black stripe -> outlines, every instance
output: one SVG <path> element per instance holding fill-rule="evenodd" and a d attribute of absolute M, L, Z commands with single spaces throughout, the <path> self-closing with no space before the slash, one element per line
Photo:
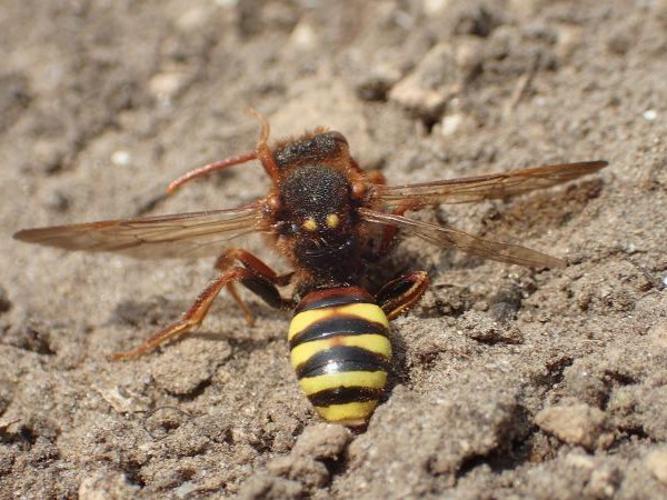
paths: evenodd
<path fill-rule="evenodd" d="M 309 377 L 326 374 L 338 373 L 352 371 L 386 371 L 388 366 L 388 361 L 384 356 L 359 347 L 345 346 L 336 346 L 317 353 L 311 357 L 305 362 L 296 367 L 296 373 L 298 378 Z"/>
<path fill-rule="evenodd" d="M 383 324 L 366 320 L 357 316 L 341 314 L 336 314 L 322 319 L 310 325 L 300 332 L 295 335 L 289 342 L 290 350 L 302 343 L 314 340 L 319 340 L 328 338 L 332 336 L 341 335 L 378 334 L 386 336 L 387 330 Z"/>
<path fill-rule="evenodd" d="M 321 299 L 313 301 L 304 305 L 304 301 L 300 302 L 294 310 L 295 315 L 300 312 L 309 310 L 343 306 L 345 305 L 359 303 L 371 303 L 368 297 L 346 293 L 342 293 L 339 295 L 333 295 L 321 298 Z"/>
<path fill-rule="evenodd" d="M 310 395 L 308 398 L 313 405 L 319 407 L 356 402 L 364 402 L 378 400 L 382 397 L 385 390 L 381 389 L 362 387 L 336 387 L 336 388 L 324 390 Z"/>

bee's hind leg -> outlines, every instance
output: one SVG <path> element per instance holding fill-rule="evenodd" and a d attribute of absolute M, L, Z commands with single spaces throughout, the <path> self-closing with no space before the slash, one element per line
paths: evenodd
<path fill-rule="evenodd" d="M 424 293 L 430 282 L 428 275 L 425 271 L 416 271 L 393 280 L 384 285 L 376 295 L 375 299 L 385 313 L 388 319 L 391 320 L 404 313 L 414 306 Z"/>

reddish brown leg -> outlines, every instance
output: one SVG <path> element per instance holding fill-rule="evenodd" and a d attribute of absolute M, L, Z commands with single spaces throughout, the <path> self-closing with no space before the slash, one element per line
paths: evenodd
<path fill-rule="evenodd" d="M 217 296 L 223 287 L 232 282 L 237 281 L 250 274 L 245 268 L 235 268 L 212 281 L 200 294 L 187 312 L 183 315 L 182 319 L 172 324 L 161 330 L 149 338 L 138 347 L 129 351 L 115 353 L 110 358 L 114 360 L 124 360 L 133 359 L 152 351 L 162 344 L 171 340 L 175 340 L 181 337 L 200 325 L 208 312 L 213 301 Z"/>
<path fill-rule="evenodd" d="M 241 284 L 256 294 L 272 307 L 282 309 L 290 308 L 294 305 L 292 300 L 282 298 L 278 292 L 275 286 L 286 286 L 289 282 L 294 273 L 279 275 L 258 258 L 245 250 L 233 248 L 226 251 L 217 259 L 214 267 L 223 273 L 235 262 L 240 262 L 244 268 L 251 272 L 254 277 L 240 280 Z M 254 318 L 250 310 L 238 294 L 234 283 L 230 283 L 225 286 L 232 297 L 242 310 L 249 325 L 254 324 Z"/>
<path fill-rule="evenodd" d="M 376 300 L 385 313 L 388 319 L 391 320 L 406 312 L 417 303 L 426 290 L 430 282 L 426 271 L 417 271 L 391 281 L 382 287 L 380 291 L 376 294 Z"/>
<path fill-rule="evenodd" d="M 232 249 L 221 256 L 216 263 L 216 268 L 225 271 L 202 291 L 193 304 L 180 320 L 166 327 L 150 337 L 138 347 L 129 351 L 116 353 L 110 357 L 114 360 L 124 360 L 133 359 L 150 352 L 165 343 L 182 337 L 201 325 L 213 302 L 223 287 L 227 287 L 235 301 L 240 305 L 248 321 L 252 322 L 252 315 L 247 307 L 242 301 L 232 286 L 236 283 L 240 283 L 258 295 L 271 306 L 283 308 L 293 306 L 293 301 L 282 298 L 275 284 L 288 282 L 291 275 L 279 276 L 262 262 L 251 254 L 242 250 Z M 240 261 L 245 267 L 236 267 L 226 270 L 234 260 Z"/>
<path fill-rule="evenodd" d="M 170 183 L 167 189 L 167 193 L 170 194 L 174 192 L 184 184 L 192 180 L 203 176 L 215 171 L 220 171 L 229 167 L 243 163 L 257 158 L 257 154 L 255 151 L 251 151 L 219 161 L 211 163 L 201 167 L 191 170 Z"/>
<path fill-rule="evenodd" d="M 366 173 L 366 179 L 370 182 L 374 184 L 386 185 L 386 179 L 383 173 L 379 170 L 373 170 Z"/>
<path fill-rule="evenodd" d="M 279 172 L 268 144 L 270 129 L 268 122 L 265 117 L 254 110 L 250 108 L 250 113 L 260 121 L 260 136 L 256 150 L 244 153 L 191 170 L 170 183 L 167 189 L 167 193 L 171 194 L 186 183 L 192 180 L 203 176 L 215 171 L 220 171 L 232 166 L 247 162 L 256 159 L 260 160 L 265 170 L 277 186 L 279 176 Z"/>
<path fill-rule="evenodd" d="M 272 179 L 275 185 L 278 185 L 280 177 L 278 166 L 276 164 L 272 153 L 268 145 L 268 140 L 270 132 L 270 127 L 268 122 L 265 117 L 252 108 L 248 111 L 260 121 L 260 135 L 256 150 L 257 157 L 261 162 L 265 170 Z"/>
<path fill-rule="evenodd" d="M 232 248 L 225 251 L 216 261 L 214 267 L 222 272 L 227 269 L 236 261 L 240 262 L 244 267 L 250 270 L 256 275 L 269 281 L 277 286 L 285 286 L 289 283 L 293 273 L 289 273 L 282 275 L 278 275 L 271 268 L 258 258 L 249 252 L 242 249 Z"/>
<path fill-rule="evenodd" d="M 377 253 L 381 256 L 385 255 L 393 243 L 395 238 L 398 233 L 398 227 L 391 225 L 384 226 L 382 240 Z M 412 203 L 405 203 L 395 208 L 391 213 L 395 215 L 403 215 L 406 211 L 417 208 L 416 203 L 410 202 Z"/>

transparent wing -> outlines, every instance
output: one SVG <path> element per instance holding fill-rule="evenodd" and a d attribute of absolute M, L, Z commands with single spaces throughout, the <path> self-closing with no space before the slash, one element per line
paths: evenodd
<path fill-rule="evenodd" d="M 415 235 L 424 240 L 444 248 L 453 248 L 474 255 L 488 259 L 507 263 L 539 268 L 544 267 L 564 267 L 565 263 L 563 260 L 520 246 L 483 239 L 451 227 L 445 227 L 407 218 L 402 216 L 365 209 L 359 209 L 362 219 L 368 222 L 395 226 L 409 234 Z"/>
<path fill-rule="evenodd" d="M 585 162 L 562 164 L 515 170 L 503 173 L 399 186 L 378 186 L 377 191 L 377 198 L 390 206 L 396 206 L 405 201 L 415 203 L 421 206 L 439 203 L 464 203 L 490 199 L 496 199 L 521 194 L 533 190 L 545 188 L 559 184 L 593 173 L 605 167 L 608 163 L 604 161 L 590 161 Z"/>
<path fill-rule="evenodd" d="M 159 258 L 196 257 L 221 253 L 218 244 L 235 237 L 260 230 L 261 212 L 257 206 L 236 209 L 210 211 L 114 220 L 22 230 L 14 234 L 14 238 L 22 241 L 72 250 L 79 250 L 93 252 L 116 252 L 139 258 Z"/>

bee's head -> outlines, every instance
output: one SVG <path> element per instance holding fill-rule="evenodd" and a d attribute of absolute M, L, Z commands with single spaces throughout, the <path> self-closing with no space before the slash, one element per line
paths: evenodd
<path fill-rule="evenodd" d="M 326 241 L 339 239 L 340 235 L 349 228 L 351 204 L 350 193 L 350 185 L 347 179 L 341 172 L 325 164 L 310 164 L 301 166 L 295 169 L 285 178 L 280 188 L 282 212 L 282 220 L 289 225 L 288 231 L 307 239 L 312 238 Z"/>

